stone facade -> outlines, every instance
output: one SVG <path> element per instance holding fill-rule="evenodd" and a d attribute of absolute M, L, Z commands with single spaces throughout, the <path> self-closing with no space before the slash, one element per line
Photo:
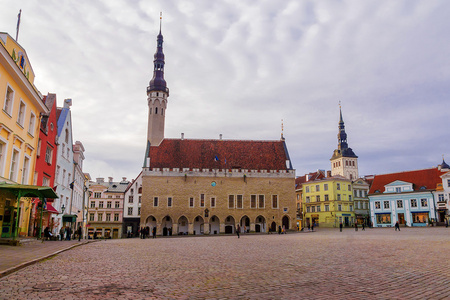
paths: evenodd
<path fill-rule="evenodd" d="M 295 193 L 294 185 L 295 177 L 295 170 L 283 171 L 275 171 L 217 170 L 197 170 L 193 171 L 152 169 L 144 171 L 142 179 L 143 188 L 141 214 L 141 226 L 157 227 L 157 234 L 165 234 L 167 227 L 167 232 L 174 234 L 205 234 L 234 233 L 239 223 L 242 231 L 253 232 L 268 232 L 269 226 L 275 229 L 284 225 L 286 229 L 294 228 L 296 220 Z M 259 202 L 263 195 L 264 203 Z"/>

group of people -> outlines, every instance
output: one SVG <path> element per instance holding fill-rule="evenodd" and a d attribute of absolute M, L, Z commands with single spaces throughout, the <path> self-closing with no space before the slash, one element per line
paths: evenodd
<path fill-rule="evenodd" d="M 61 241 L 65 240 L 70 241 L 73 233 L 71 228 L 68 226 L 64 227 L 61 227 L 60 231 L 59 232 L 59 240 Z M 44 234 L 43 239 L 42 241 L 47 240 L 51 240 L 51 239 L 53 235 L 48 225 L 44 230 Z M 82 234 L 82 229 L 80 225 L 73 236 L 74 240 L 77 236 L 79 241 L 81 240 Z"/>
<path fill-rule="evenodd" d="M 141 227 L 139 230 L 139 234 L 141 239 L 149 238 L 150 236 L 150 227 L 148 226 L 144 227 Z M 153 227 L 151 231 L 152 233 L 152 238 L 156 238 L 156 227 L 157 226 Z"/>

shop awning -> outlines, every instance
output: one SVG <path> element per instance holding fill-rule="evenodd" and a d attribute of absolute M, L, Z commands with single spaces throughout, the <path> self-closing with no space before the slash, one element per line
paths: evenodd
<path fill-rule="evenodd" d="M 47 203 L 46 207 L 47 207 L 46 211 L 50 213 L 56 214 L 60 214 L 59 213 L 51 204 Z"/>
<path fill-rule="evenodd" d="M 63 215 L 63 219 L 62 217 L 63 222 L 69 222 L 73 223 L 76 222 L 77 216 L 78 215 Z"/>
<path fill-rule="evenodd" d="M 51 187 L 46 187 L 30 185 L 14 184 L 3 182 L 0 185 L 0 191 L 8 191 L 14 194 L 19 198 L 24 197 L 28 197 L 51 198 L 59 198 Z"/>

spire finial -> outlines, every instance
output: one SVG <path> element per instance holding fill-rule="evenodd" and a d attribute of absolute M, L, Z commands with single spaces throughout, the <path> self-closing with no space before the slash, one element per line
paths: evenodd
<path fill-rule="evenodd" d="M 160 12 L 160 32 L 161 34 L 162 22 L 162 12 Z"/>

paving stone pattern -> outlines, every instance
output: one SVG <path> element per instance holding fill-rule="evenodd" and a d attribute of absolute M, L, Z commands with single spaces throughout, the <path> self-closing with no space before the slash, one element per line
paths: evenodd
<path fill-rule="evenodd" d="M 318 299 L 450 299 L 450 266 L 448 252 L 450 248 L 450 229 L 442 228 L 404 228 L 399 232 L 390 229 L 366 229 L 366 231 L 346 229 L 341 233 L 336 229 L 319 229 L 315 233 L 274 234 L 229 236 L 180 237 L 149 239 L 133 239 L 111 240 L 83 245 L 62 253 L 52 258 L 25 268 L 0 279 L 0 299 Z"/>

